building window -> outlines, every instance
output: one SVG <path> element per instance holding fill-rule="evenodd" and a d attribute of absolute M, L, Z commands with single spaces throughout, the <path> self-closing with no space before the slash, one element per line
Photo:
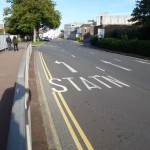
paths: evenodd
<path fill-rule="evenodd" d="M 85 34 L 87 32 L 86 28 L 85 30 Z"/>

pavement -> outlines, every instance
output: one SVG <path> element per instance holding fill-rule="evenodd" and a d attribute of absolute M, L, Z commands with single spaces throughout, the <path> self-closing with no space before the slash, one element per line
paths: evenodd
<path fill-rule="evenodd" d="M 20 64 L 22 59 L 23 53 L 22 47 L 19 48 L 22 48 L 18 51 L 10 51 L 6 50 L 4 51 L 0 51 L 0 150 L 4 150 L 6 149 L 9 127 L 11 112 L 13 101 L 14 94 L 15 84 L 17 77 L 17 76 L 19 69 Z"/>
<path fill-rule="evenodd" d="M 14 92 L 15 88 L 15 84 L 17 80 L 17 76 L 22 59 L 24 50 L 27 43 L 19 43 L 19 51 L 7 51 L 9 50 L 0 51 L 0 150 L 6 150 L 9 130 L 10 121 L 12 105 L 13 105 Z M 32 135 L 32 141 L 33 145 L 32 149 L 35 150 L 47 150 L 47 144 L 45 134 L 43 127 L 42 118 L 41 113 L 39 108 L 36 83 L 34 68 L 34 53 L 33 51 L 32 56 L 30 61 L 29 76 L 29 82 L 31 98 L 31 119 L 33 132 Z"/>

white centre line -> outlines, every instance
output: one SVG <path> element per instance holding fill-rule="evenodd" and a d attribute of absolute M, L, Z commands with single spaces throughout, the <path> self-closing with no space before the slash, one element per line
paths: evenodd
<path fill-rule="evenodd" d="M 76 57 L 74 55 L 70 55 L 74 58 Z"/>
<path fill-rule="evenodd" d="M 63 52 L 65 50 L 61 50 L 55 49 L 56 50 L 52 49 L 49 51 L 62 51 Z"/>
<path fill-rule="evenodd" d="M 145 64 L 150 64 L 150 63 L 142 61 L 134 60 L 137 62 Z"/>
<path fill-rule="evenodd" d="M 96 53 L 91 52 L 90 53 L 94 55 Z"/>
<path fill-rule="evenodd" d="M 117 59 L 113 59 L 116 61 L 120 61 L 122 60 Z"/>
<path fill-rule="evenodd" d="M 118 65 L 112 63 L 107 61 L 101 60 L 103 63 L 109 64 L 117 67 L 123 69 L 127 71 L 132 71 L 132 70 Z"/>
<path fill-rule="evenodd" d="M 105 70 L 98 67 L 95 67 L 98 69 L 104 72 L 105 72 Z"/>

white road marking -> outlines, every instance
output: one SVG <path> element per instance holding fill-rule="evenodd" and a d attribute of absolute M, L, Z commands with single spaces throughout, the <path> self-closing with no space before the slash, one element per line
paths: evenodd
<path fill-rule="evenodd" d="M 95 67 L 98 69 L 104 72 L 105 72 L 105 70 L 98 67 Z"/>
<path fill-rule="evenodd" d="M 74 81 L 73 83 L 73 77 L 69 77 L 67 78 L 63 78 L 61 79 L 65 79 L 69 81 L 78 91 L 82 91 L 77 85 L 77 83 L 76 85 Z"/>
<path fill-rule="evenodd" d="M 61 82 L 61 79 L 55 78 L 51 78 L 49 81 L 49 83 L 56 86 L 56 87 L 63 88 L 60 90 L 61 89 L 57 90 L 56 88 L 52 88 L 53 91 L 56 92 L 66 92 L 68 90 L 65 86 L 58 84 L 57 84 L 52 81 L 57 81 Z"/>
<path fill-rule="evenodd" d="M 122 60 L 117 59 L 113 59 L 116 61 L 120 61 Z"/>
<path fill-rule="evenodd" d="M 54 50 L 51 49 L 50 51 L 63 51 L 65 50 L 61 50 L 55 49 L 57 50 L 52 49 Z"/>
<path fill-rule="evenodd" d="M 103 76 L 95 75 L 93 76 L 88 76 L 88 78 L 82 78 L 84 77 L 75 78 L 79 80 L 80 80 L 83 84 L 88 90 L 99 89 L 101 90 L 103 88 L 99 86 L 99 85 L 92 82 L 87 79 L 93 79 L 102 85 L 110 89 L 114 88 L 109 85 L 108 86 L 108 82 L 114 85 L 115 85 L 120 88 L 123 88 L 123 86 L 128 87 L 129 87 L 131 86 L 113 77 L 109 76 Z M 74 81 L 74 77 L 66 77 L 61 79 L 57 78 L 51 78 L 49 81 L 50 84 L 54 86 L 51 89 L 55 92 L 66 92 L 70 89 L 68 88 L 64 85 L 62 85 L 62 80 L 66 80 L 67 81 L 78 91 L 82 91 L 82 90 Z M 107 83 L 104 82 L 108 81 L 107 82 Z"/>
<path fill-rule="evenodd" d="M 123 69 L 127 71 L 132 71 L 132 70 L 118 65 L 112 63 L 107 61 L 101 60 L 103 63 L 109 64 L 117 67 Z"/>
<path fill-rule="evenodd" d="M 91 52 L 90 53 L 94 55 L 96 53 Z"/>
<path fill-rule="evenodd" d="M 87 88 L 88 90 L 92 90 L 93 88 L 102 89 L 102 88 L 93 83 L 82 77 L 79 77 L 83 83 Z"/>
<path fill-rule="evenodd" d="M 150 64 L 150 63 L 142 61 L 134 60 L 137 62 L 145 64 Z"/>
<path fill-rule="evenodd" d="M 114 84 L 119 87 L 123 87 L 121 85 L 127 86 L 125 87 L 130 87 L 130 86 L 114 78 L 110 76 L 104 77 L 106 76 L 101 76 L 101 77 L 110 82 Z M 122 84 L 120 85 L 118 84 Z"/>
<path fill-rule="evenodd" d="M 67 64 L 63 62 L 55 61 L 56 64 L 62 64 L 68 68 L 71 72 L 75 73 L 79 72 L 77 71 Z"/>
<path fill-rule="evenodd" d="M 74 58 L 76 57 L 74 55 L 70 55 Z"/>
<path fill-rule="evenodd" d="M 101 77 L 99 75 L 95 75 L 93 76 L 89 76 L 89 78 L 92 78 L 104 85 L 109 88 L 113 88 L 111 87 L 110 86 L 99 79 L 96 79 Z"/>

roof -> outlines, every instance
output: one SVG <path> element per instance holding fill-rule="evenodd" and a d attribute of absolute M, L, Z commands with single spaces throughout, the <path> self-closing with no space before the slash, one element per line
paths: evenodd
<path fill-rule="evenodd" d="M 91 24 L 84 24 L 80 27 L 91 27 Z"/>

